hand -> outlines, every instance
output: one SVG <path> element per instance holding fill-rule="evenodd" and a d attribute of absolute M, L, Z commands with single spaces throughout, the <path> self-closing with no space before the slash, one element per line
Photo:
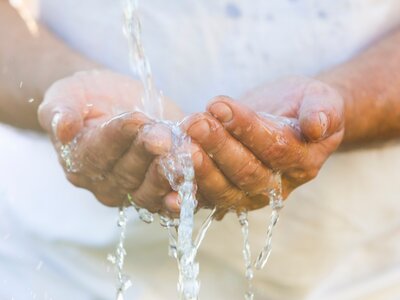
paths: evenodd
<path fill-rule="evenodd" d="M 315 177 L 325 161 L 341 142 L 344 130 L 343 99 L 339 93 L 327 85 L 316 80 L 303 78 L 291 78 L 256 91 L 242 100 L 248 105 L 234 101 L 227 97 L 218 97 L 211 102 L 207 109 L 208 113 L 198 114 L 187 119 L 184 126 L 188 133 L 199 146 L 193 155 L 199 192 L 206 201 L 205 205 L 217 205 L 218 207 L 251 210 L 267 205 L 269 201 L 265 190 L 272 185 L 272 172 L 282 173 L 282 188 L 284 199 L 294 189 Z M 274 113 L 284 119 L 257 112 Z"/>
<path fill-rule="evenodd" d="M 57 149 L 68 180 L 77 186 L 90 190 L 103 204 L 114 206 L 123 204 L 129 192 L 132 196 L 133 200 L 140 206 L 148 208 L 153 212 L 157 212 L 163 209 L 163 197 L 168 195 L 171 190 L 169 185 L 165 179 L 159 180 L 157 159 L 157 155 L 165 151 L 169 141 L 169 132 L 141 113 L 142 108 L 140 100 L 142 90 L 139 83 L 127 77 L 107 71 L 93 71 L 78 73 L 71 77 L 58 81 L 49 88 L 39 109 L 39 120 L 42 126 L 50 135 Z M 167 103 L 167 117 L 171 119 L 181 118 L 181 114 L 171 103 Z M 72 155 L 65 155 L 69 150 Z"/>

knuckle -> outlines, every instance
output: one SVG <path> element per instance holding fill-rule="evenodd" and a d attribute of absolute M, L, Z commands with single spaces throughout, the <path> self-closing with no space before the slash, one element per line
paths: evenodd
<path fill-rule="evenodd" d="M 145 208 L 147 210 L 152 213 L 157 213 L 162 207 L 162 198 L 160 197 L 154 197 L 154 196 L 150 198 L 145 196 L 141 194 L 135 194 L 133 198 L 135 203 L 141 208 Z"/>
<path fill-rule="evenodd" d="M 234 205 L 242 199 L 241 193 L 234 188 L 229 186 L 215 193 L 213 199 L 217 205 L 218 207 L 229 208 L 233 207 Z"/>
<path fill-rule="evenodd" d="M 208 151 L 209 152 L 214 155 L 218 155 L 225 147 L 229 139 L 227 135 L 222 131 L 224 131 L 222 127 L 218 127 L 217 131 L 215 133 L 215 140 L 209 148 Z"/>
<path fill-rule="evenodd" d="M 286 176 L 292 181 L 293 181 L 298 184 L 302 184 L 309 181 L 313 179 L 317 176 L 319 172 L 319 168 L 313 167 L 311 168 L 306 168 L 308 169 L 302 168 L 295 168 L 286 173 Z"/>
<path fill-rule="evenodd" d="M 243 160 L 243 161 L 239 167 L 238 165 L 237 171 L 232 174 L 232 179 L 240 185 L 246 184 L 248 181 L 252 179 L 252 175 L 256 172 L 260 165 L 255 159 L 252 159 L 248 160 Z"/>
<path fill-rule="evenodd" d="M 309 180 L 313 180 L 312 179 L 316 178 L 319 172 L 319 169 L 317 168 L 312 168 L 306 171 L 306 173 L 307 176 L 305 177 Z"/>
<path fill-rule="evenodd" d="M 201 154 L 196 154 L 196 156 L 194 156 L 194 162 L 195 160 L 194 168 L 197 180 L 202 180 L 206 178 L 213 170 L 213 167 L 209 160 L 207 156 L 200 153 Z M 201 155 L 201 158 L 197 157 Z M 201 162 L 197 162 L 200 161 L 201 159 Z"/>
<path fill-rule="evenodd" d="M 269 181 L 268 171 L 264 168 L 262 163 L 258 160 L 254 160 L 253 162 L 246 163 L 246 165 L 234 175 L 233 180 L 239 188 L 247 192 L 252 194 L 257 193 L 264 189 L 267 185 Z"/>
<path fill-rule="evenodd" d="M 93 193 L 96 198 L 104 205 L 110 207 L 114 207 L 120 205 L 122 201 L 113 197 L 109 197 L 108 195 L 105 195 L 97 193 Z"/>
<path fill-rule="evenodd" d="M 140 186 L 141 182 L 138 178 L 128 173 L 113 172 L 113 176 L 114 176 L 118 186 L 120 186 L 124 189 L 134 190 L 138 188 Z"/>
<path fill-rule="evenodd" d="M 107 168 L 107 164 L 105 160 L 101 158 L 102 156 L 100 153 L 91 147 L 85 149 L 83 155 L 82 153 L 83 158 L 82 160 L 85 167 L 94 171 L 100 172 Z"/>

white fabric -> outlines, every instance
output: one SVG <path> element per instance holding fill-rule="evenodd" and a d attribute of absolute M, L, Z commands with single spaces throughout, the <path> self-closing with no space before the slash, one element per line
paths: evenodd
<path fill-rule="evenodd" d="M 348 59 L 400 23 L 400 0 L 347 0 L 325 1 L 299 0 L 243 1 L 235 0 L 175 1 L 147 0 L 141 2 L 145 46 L 158 84 L 166 95 L 174 99 L 188 112 L 203 110 L 209 98 L 219 94 L 238 96 L 258 84 L 284 75 L 299 74 L 311 75 Z M 389 145 L 384 148 L 338 154 L 330 158 L 316 180 L 298 189 L 287 202 L 274 237 L 274 250 L 266 269 L 255 274 L 256 299 L 398 299 L 400 295 L 400 187 L 396 174 L 400 166 L 399 145 Z M 65 179 L 49 141 L 43 137 L 0 126 L 0 242 L 0 299 L 66 299 L 111 299 L 114 295 L 112 271 L 108 270 L 105 257 L 116 241 L 116 211 L 102 206 L 87 192 L 72 187 Z M 40 0 L 40 19 L 72 47 L 116 70 L 129 74 L 127 48 L 121 32 L 121 7 L 114 0 Z M 167 256 L 165 232 L 156 224 L 149 226 L 136 222 L 133 215 L 129 238 L 128 267 L 135 283 L 128 299 L 175 299 L 176 272 L 174 262 Z M 223 222 L 213 225 L 200 253 L 202 287 L 201 299 L 242 299 L 245 286 L 241 253 L 241 237 L 236 218 L 230 215 Z M 251 239 L 254 255 L 262 247 L 268 218 L 268 209 L 251 213 Z"/>

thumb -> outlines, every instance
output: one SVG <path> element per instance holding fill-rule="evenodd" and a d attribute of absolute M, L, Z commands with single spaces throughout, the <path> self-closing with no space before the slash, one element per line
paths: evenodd
<path fill-rule="evenodd" d="M 40 124 L 43 128 L 47 132 L 63 144 L 66 144 L 72 140 L 81 130 L 83 126 L 84 116 L 84 101 L 75 95 L 71 95 L 71 93 L 62 82 L 56 82 L 46 93 L 44 99 L 38 110 L 38 117 Z"/>
<path fill-rule="evenodd" d="M 299 109 L 298 115 L 300 126 L 302 133 L 307 140 L 311 142 L 315 142 L 323 140 L 329 137 L 335 133 L 343 129 L 344 124 L 343 105 L 343 100 L 341 95 L 336 90 L 321 82 L 312 82 L 304 89 L 303 99 Z"/>

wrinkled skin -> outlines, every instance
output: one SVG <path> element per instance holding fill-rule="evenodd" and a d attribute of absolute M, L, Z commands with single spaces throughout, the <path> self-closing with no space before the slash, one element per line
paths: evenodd
<path fill-rule="evenodd" d="M 193 115 L 186 118 L 182 125 L 183 128 L 193 140 L 192 151 L 201 206 L 212 207 L 216 206 L 220 208 L 219 219 L 229 210 L 252 210 L 268 205 L 267 189 L 274 186 L 273 173 L 281 172 L 283 196 L 285 199 L 293 189 L 315 178 L 326 159 L 341 143 L 344 132 L 343 98 L 336 90 L 319 81 L 301 77 L 295 77 L 279 81 L 245 96 L 241 101 L 235 101 L 225 96 L 215 97 L 207 107 L 207 112 Z M 173 199 L 174 194 L 170 194 L 171 199 L 167 203 L 167 207 L 172 211 L 178 210 Z M 272 112 L 275 116 L 265 114 L 265 112 Z"/>
<path fill-rule="evenodd" d="M 198 189 L 199 207 L 220 207 L 219 219 L 229 210 L 253 210 L 267 205 L 266 189 L 273 185 L 272 174 L 278 171 L 282 173 L 283 193 L 285 198 L 293 189 L 315 177 L 324 162 L 339 145 L 343 137 L 344 125 L 342 97 L 332 88 L 316 80 L 304 78 L 290 78 L 255 90 L 240 101 L 236 101 L 224 96 L 216 97 L 208 106 L 206 112 L 189 116 L 180 125 L 193 140 L 192 151 Z M 122 204 L 129 192 L 137 204 L 152 211 L 176 216 L 179 211 L 179 200 L 176 193 L 172 191 L 160 168 L 159 157 L 170 148 L 170 133 L 166 126 L 158 124 L 139 112 L 140 86 L 135 81 L 110 72 L 82 73 L 58 82 L 49 89 L 39 112 L 39 118 L 42 125 L 52 136 L 54 142 L 59 148 L 58 141 L 65 144 L 78 135 L 79 139 L 75 154 L 82 163 L 77 173 L 66 172 L 68 179 L 77 186 L 89 189 L 104 204 L 114 206 Z M 180 118 L 179 111 L 172 106 L 170 116 Z M 290 119 L 290 123 L 280 118 L 256 112 L 270 113 Z M 54 126 L 50 125 L 59 112 L 58 123 Z M 136 110 L 132 103 L 136 101 Z M 88 110 L 87 103 L 92 105 Z"/>
<path fill-rule="evenodd" d="M 210 182 L 207 190 L 200 184 L 199 189 L 203 196 L 212 195 L 213 204 L 224 207 L 231 207 L 250 210 L 259 208 L 268 204 L 268 198 L 264 196 L 267 188 L 275 185 L 272 174 L 279 171 L 282 175 L 282 187 L 284 199 L 297 187 L 313 179 L 329 156 L 341 143 L 344 132 L 344 123 L 343 100 L 340 94 L 324 83 L 311 79 L 298 77 L 285 79 L 254 91 L 238 102 L 224 96 L 217 97 L 207 106 L 207 113 L 197 114 L 186 121 L 185 127 L 190 135 L 200 146 L 195 155 L 201 157 L 203 163 L 196 168 L 198 182 Z M 264 113 L 271 113 L 279 117 L 270 116 Z M 212 178 L 219 178 L 211 184 Z"/>
<path fill-rule="evenodd" d="M 171 190 L 166 180 L 159 175 L 157 156 L 168 150 L 169 132 L 139 111 L 141 107 L 140 98 L 142 93 L 140 84 L 132 79 L 107 71 L 91 71 L 78 73 L 55 83 L 47 92 L 44 100 L 39 109 L 39 120 L 42 126 L 50 135 L 58 151 L 62 144 L 67 144 L 77 137 L 78 141 L 76 147 L 73 151 L 74 159 L 78 166 L 72 173 L 68 171 L 64 160 L 60 158 L 60 162 L 63 166 L 68 180 L 76 186 L 90 190 L 103 204 L 111 206 L 121 205 L 126 201 L 128 192 L 139 206 L 151 207 L 152 212 L 165 211 L 162 199 L 167 196 Z M 169 108 L 168 117 L 172 119 L 182 118 L 178 109 L 167 103 Z M 157 182 L 152 179 L 157 177 Z"/>

